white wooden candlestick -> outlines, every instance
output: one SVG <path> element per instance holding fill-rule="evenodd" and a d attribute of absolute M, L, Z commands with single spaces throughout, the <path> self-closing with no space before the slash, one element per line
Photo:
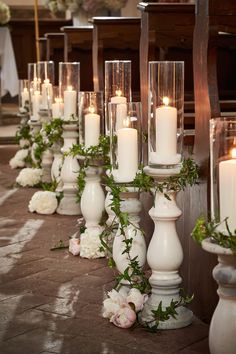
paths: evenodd
<path fill-rule="evenodd" d="M 61 192 L 62 190 L 63 185 L 61 179 L 61 172 L 63 161 L 63 156 L 61 152 L 61 145 L 57 143 L 54 143 L 52 147 L 53 155 L 53 162 L 51 168 L 51 178 L 53 182 L 55 180 L 57 183 L 56 192 Z"/>
<path fill-rule="evenodd" d="M 145 263 L 146 259 L 146 245 L 145 240 L 143 234 L 140 230 L 140 224 L 139 226 L 140 219 L 139 214 L 141 211 L 141 203 L 139 199 L 139 195 L 133 187 L 128 187 L 126 192 L 121 194 L 121 211 L 128 213 L 128 216 L 131 223 L 125 230 L 125 236 L 122 235 L 119 227 L 114 238 L 113 247 L 113 258 L 116 264 L 117 269 L 120 273 L 124 273 L 125 269 L 129 266 L 129 261 L 128 254 L 123 252 L 125 249 L 125 243 L 123 242 L 125 238 L 129 239 L 133 239 L 130 251 L 131 258 L 137 257 L 140 266 L 143 267 Z M 128 281 L 122 280 L 120 284 L 122 292 L 127 292 L 130 290 Z"/>
<path fill-rule="evenodd" d="M 149 281 L 152 288 L 151 295 L 145 304 L 141 316 L 142 321 L 151 323 L 152 319 L 152 310 L 156 310 L 161 301 L 164 308 L 170 305 L 171 300 L 177 301 L 180 300 L 180 285 L 182 281 L 178 271 L 183 259 L 183 250 L 176 231 L 176 221 L 182 214 L 176 203 L 176 193 L 168 191 L 156 192 L 154 204 L 149 213 L 155 224 L 154 233 L 149 245 L 147 255 L 147 261 L 152 271 Z M 159 329 L 170 329 L 181 328 L 191 324 L 193 316 L 192 311 L 182 306 L 176 309 L 178 314 L 175 319 L 171 317 L 170 319 L 159 324 Z M 145 172 L 150 175 L 156 180 L 164 180 L 165 177 L 159 175 L 151 169 L 147 167 Z M 169 199 L 165 197 L 164 193 L 168 195 Z"/>
<path fill-rule="evenodd" d="M 42 168 L 42 182 L 45 183 L 49 183 L 52 181 L 51 176 L 51 168 L 53 161 L 53 155 L 50 149 L 46 149 L 42 154 L 42 160 L 41 164 Z"/>
<path fill-rule="evenodd" d="M 101 168 L 92 166 L 94 167 L 87 167 L 86 170 L 85 187 L 81 197 L 81 211 L 83 216 L 85 220 L 85 225 L 86 229 L 84 233 L 80 235 L 80 256 L 86 258 L 99 258 L 105 256 L 104 252 L 100 252 L 101 243 L 100 239 L 100 235 L 104 228 L 98 224 L 101 220 L 105 205 L 105 195 L 100 183 L 100 178 Z"/>
<path fill-rule="evenodd" d="M 66 155 L 64 159 L 63 165 L 61 171 L 61 178 L 63 185 L 63 197 L 61 200 L 57 209 L 57 213 L 64 215 L 81 215 L 80 206 L 77 202 L 77 195 L 76 197 L 77 189 L 77 175 L 79 171 L 79 164 L 77 158 L 70 155 Z M 68 152 L 73 145 L 77 143 L 78 132 L 77 131 L 77 124 L 63 124 L 63 132 L 62 136 L 64 140 L 64 144 L 62 150 L 63 153 Z"/>
<path fill-rule="evenodd" d="M 30 129 L 32 137 L 34 138 L 35 135 L 40 131 L 42 127 L 42 123 L 38 121 L 35 121 L 29 120 L 28 124 L 30 125 Z M 35 158 L 34 151 L 37 145 L 36 143 L 33 143 L 31 147 L 30 155 L 31 155 L 32 160 L 36 165 L 38 162 L 39 161 Z"/>
<path fill-rule="evenodd" d="M 236 273 L 236 255 L 230 250 L 213 243 L 208 239 L 202 242 L 203 249 L 211 253 L 217 254 L 219 264 L 213 269 L 213 276 L 219 285 L 218 289 L 219 301 L 212 318 L 210 326 L 209 337 L 210 354 L 235 354 L 236 346 Z"/>
<path fill-rule="evenodd" d="M 112 195 L 109 187 L 106 187 L 107 195 L 106 193 L 105 204 L 105 209 L 107 213 L 108 217 L 106 221 L 106 223 L 108 227 L 112 227 L 112 229 L 108 237 L 105 241 L 112 250 L 113 245 L 114 237 L 117 231 L 117 228 L 115 228 L 116 222 L 115 218 L 116 216 L 114 212 L 111 208 L 112 199 Z"/>

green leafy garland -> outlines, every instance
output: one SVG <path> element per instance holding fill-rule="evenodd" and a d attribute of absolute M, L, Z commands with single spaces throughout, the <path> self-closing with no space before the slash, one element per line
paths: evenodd
<path fill-rule="evenodd" d="M 201 244 L 204 239 L 209 238 L 215 243 L 222 247 L 230 249 L 232 252 L 236 254 L 236 230 L 232 233 L 229 228 L 227 218 L 222 222 L 225 224 L 225 231 L 223 232 L 219 230 L 223 228 L 218 226 L 222 225 L 222 223 L 214 220 L 209 222 L 206 221 L 204 217 L 201 217 L 197 219 L 195 226 L 191 234 L 192 238 L 198 243 Z M 226 231 L 227 233 L 224 232 Z"/>
<path fill-rule="evenodd" d="M 105 169 L 109 167 L 110 161 L 109 157 L 110 145 L 110 140 L 108 136 L 100 136 L 98 145 L 87 148 L 82 144 L 78 144 L 74 145 L 70 150 L 69 154 L 73 156 L 78 156 L 81 158 L 80 169 L 77 179 L 78 192 L 77 193 L 77 200 L 79 204 L 85 186 L 86 168 L 89 166 L 100 166 Z"/>
<path fill-rule="evenodd" d="M 30 127 L 27 122 L 18 127 L 17 131 L 16 132 L 15 138 L 17 143 L 19 144 L 20 142 L 20 140 L 24 139 L 29 141 L 29 145 L 32 145 L 32 136 L 30 131 Z"/>
<path fill-rule="evenodd" d="M 35 144 L 34 152 L 34 156 L 37 161 L 36 167 L 40 167 L 41 166 L 42 156 L 43 152 L 47 150 L 49 148 L 55 143 L 62 142 L 62 136 L 63 130 L 62 126 L 63 124 L 63 120 L 59 118 L 57 118 L 43 125 L 43 127 L 40 132 L 39 132 L 34 136 L 33 141 Z"/>

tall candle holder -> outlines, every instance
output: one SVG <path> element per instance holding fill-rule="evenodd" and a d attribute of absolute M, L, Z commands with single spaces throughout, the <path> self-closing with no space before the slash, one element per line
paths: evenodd
<path fill-rule="evenodd" d="M 113 61 L 105 61 L 105 104 L 106 126 L 106 134 L 108 135 L 110 130 L 109 126 L 108 111 L 108 102 L 119 104 L 125 104 L 132 101 L 131 86 L 131 61 L 125 60 L 115 60 Z"/>
<path fill-rule="evenodd" d="M 140 220 L 139 215 L 141 208 L 141 204 L 137 190 L 131 185 L 136 175 L 141 159 L 140 147 L 141 147 L 141 102 L 131 102 L 129 103 L 123 103 L 122 110 L 119 103 L 109 103 L 108 106 L 110 133 L 110 154 L 112 169 L 112 173 L 115 182 L 124 186 L 125 192 L 121 194 L 121 211 L 128 213 L 130 223 L 123 235 L 119 226 L 114 238 L 113 247 L 113 258 L 120 273 L 124 273 L 125 270 L 129 265 L 130 260 L 128 254 L 124 252 L 126 239 L 133 239 L 130 251 L 131 259 L 136 257 L 141 268 L 146 260 L 146 246 L 144 238 L 139 225 Z M 128 282 L 123 280 L 120 284 L 122 291 L 128 291 Z"/>
<path fill-rule="evenodd" d="M 104 257 L 104 253 L 99 251 L 101 244 L 99 236 L 104 228 L 99 225 L 104 209 L 105 199 L 105 195 L 100 183 L 100 175 L 102 172 L 101 164 L 104 162 L 97 159 L 88 160 L 89 165 L 85 169 L 85 186 L 81 198 L 81 211 L 85 221 L 85 232 L 80 235 L 80 256 L 86 258 L 97 258 Z M 104 131 L 104 120 L 103 97 L 103 92 L 79 92 L 78 97 L 79 132 L 79 143 L 84 146 L 85 150 L 99 145 L 99 140 L 100 136 Z M 83 165 L 84 157 L 79 156 L 79 159 Z"/>
<path fill-rule="evenodd" d="M 29 81 L 26 79 L 22 79 L 24 80 L 19 80 L 19 115 L 21 118 L 21 125 L 22 125 L 26 124 L 29 119 L 30 100 L 30 94 Z"/>
<path fill-rule="evenodd" d="M 77 115 L 77 95 L 80 88 L 80 63 L 76 62 L 59 62 L 59 86 L 60 96 L 63 100 L 64 104 L 64 110 L 63 119 L 66 121 L 73 121 L 78 120 Z"/>
<path fill-rule="evenodd" d="M 219 233 L 224 234 L 224 240 L 234 238 L 236 227 L 236 178 L 236 117 L 221 117 L 210 120 L 210 162 L 211 194 L 211 219 L 212 223 L 221 222 L 215 229 L 215 233 Z M 213 354 L 219 354 L 224 352 L 228 354 L 234 354 L 236 345 L 236 324 L 235 320 L 236 312 L 236 256 L 231 249 L 219 245 L 216 240 L 212 240 L 209 238 L 202 241 L 202 245 L 203 249 L 211 253 L 218 255 L 218 264 L 213 270 L 213 276 L 218 284 L 218 289 L 219 301 L 212 318 L 210 326 L 209 339 L 210 352 Z M 217 237 L 221 238 L 220 234 Z M 225 221 L 227 218 L 227 225 Z"/>
<path fill-rule="evenodd" d="M 77 202 L 77 175 L 79 171 L 80 167 L 77 158 L 72 156 L 69 154 L 64 157 L 64 159 L 61 171 L 61 179 L 63 186 L 62 188 L 63 192 L 63 197 L 61 200 L 57 209 L 57 213 L 63 215 L 81 215 L 80 206 Z M 62 153 L 69 152 L 73 145 L 77 144 L 78 134 L 78 128 L 77 124 L 63 124 L 63 132 L 62 136 L 64 140 L 64 144 L 62 148 Z"/>
<path fill-rule="evenodd" d="M 117 183 L 129 183 L 133 181 L 138 170 L 139 165 L 141 162 L 141 102 L 131 102 L 129 103 L 123 103 L 122 106 L 118 103 L 108 103 L 110 132 L 110 154 L 111 158 L 112 172 L 114 179 Z"/>
<path fill-rule="evenodd" d="M 144 170 L 149 176 L 153 177 L 156 183 L 164 182 L 171 176 L 177 175 L 180 171 L 182 158 L 183 114 L 184 90 L 183 82 L 184 78 L 184 62 L 150 62 L 149 67 L 149 147 L 148 165 Z M 157 309 L 161 302 L 164 308 L 169 306 L 172 300 L 176 301 L 180 301 L 180 286 L 182 279 L 179 274 L 178 270 L 183 260 L 183 250 L 176 231 L 176 221 L 182 214 L 176 203 L 176 192 L 170 189 L 166 189 L 161 192 L 154 189 L 154 204 L 149 213 L 154 222 L 155 226 L 154 232 L 148 248 L 147 257 L 147 261 L 152 271 L 152 274 L 149 280 L 152 290 L 151 295 L 145 305 L 141 315 L 141 318 L 143 322 L 152 324 L 153 315 L 152 311 Z M 189 325 L 192 321 L 193 313 L 183 305 L 177 309 L 177 316 L 159 324 L 159 328 L 164 329 L 180 328 Z"/>
<path fill-rule="evenodd" d="M 59 87 L 60 86 L 53 86 L 53 95 L 52 99 L 51 110 L 50 115 L 52 119 L 58 118 L 62 118 L 64 113 L 64 106 L 63 99 L 60 92 Z"/>
<path fill-rule="evenodd" d="M 41 96 L 40 111 L 39 110 L 40 120 L 43 122 L 48 122 L 50 119 L 50 112 L 52 103 L 53 95 L 54 73 L 54 62 L 52 61 L 39 61 L 37 64 L 37 76 L 41 84 L 40 87 Z"/>

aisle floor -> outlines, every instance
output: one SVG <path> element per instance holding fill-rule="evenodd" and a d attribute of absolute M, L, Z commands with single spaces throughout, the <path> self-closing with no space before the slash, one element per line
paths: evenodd
<path fill-rule="evenodd" d="M 141 329 L 129 330 L 119 329 L 101 317 L 101 305 L 104 297 L 104 293 L 112 288 L 114 276 L 113 271 L 107 267 L 106 259 L 89 260 L 72 256 L 67 250 L 53 251 L 49 250 L 61 239 L 67 242 L 69 237 L 77 230 L 77 217 L 53 215 L 47 216 L 32 214 L 28 212 L 27 205 L 35 189 L 25 188 L 15 188 L 14 181 L 19 171 L 9 169 L 8 161 L 16 152 L 16 146 L 0 146 L 0 298 L 0 354 L 7 354 L 101 354 L 175 354 L 183 354 L 208 353 L 208 326 L 197 319 L 189 327 L 177 330 L 161 331 L 155 334 L 149 333 Z"/>

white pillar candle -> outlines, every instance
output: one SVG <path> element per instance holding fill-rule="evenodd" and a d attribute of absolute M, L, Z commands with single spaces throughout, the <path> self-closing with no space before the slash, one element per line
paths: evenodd
<path fill-rule="evenodd" d="M 174 107 L 168 105 L 169 101 L 168 97 L 164 97 L 163 100 L 164 105 L 157 108 L 156 111 L 156 152 L 151 152 L 151 162 L 159 164 L 174 164 L 180 162 L 181 157 L 177 152 L 177 109 Z"/>
<path fill-rule="evenodd" d="M 122 128 L 117 131 L 117 155 L 118 169 L 116 174 L 118 182 L 132 182 L 135 177 L 136 173 L 138 169 L 138 137 L 137 130 L 132 128 Z"/>
<path fill-rule="evenodd" d="M 223 161 L 219 163 L 219 186 L 220 208 L 220 218 L 222 222 L 228 216 L 228 223 L 229 227 L 232 232 L 236 229 L 236 159 L 234 158 L 232 159 Z"/>
<path fill-rule="evenodd" d="M 123 123 L 127 116 L 127 101 L 126 97 L 120 95 L 121 93 L 120 91 L 116 91 L 117 95 L 118 96 L 111 97 L 111 103 L 117 104 L 116 113 L 116 131 L 124 127 Z"/>
<path fill-rule="evenodd" d="M 25 87 L 21 93 L 21 107 L 24 108 L 26 104 L 27 101 L 29 101 L 29 92 L 27 88 Z"/>
<path fill-rule="evenodd" d="M 88 148 L 91 146 L 95 146 L 99 144 L 100 128 L 100 115 L 95 113 L 94 114 L 92 109 L 90 109 L 90 113 L 86 114 L 85 117 L 85 147 Z"/>
<path fill-rule="evenodd" d="M 56 96 L 54 104 L 53 102 L 52 105 L 52 117 L 55 118 L 61 118 L 63 113 L 64 105 L 61 98 L 57 98 Z"/>
<path fill-rule="evenodd" d="M 42 99 L 42 96 L 41 96 L 39 91 L 35 91 L 33 97 L 32 101 L 33 111 L 33 115 L 32 119 L 33 121 L 37 121 L 39 120 L 39 116 L 38 112 L 39 112 Z"/>
<path fill-rule="evenodd" d="M 68 86 L 67 88 L 68 89 L 64 91 L 64 118 L 65 120 L 69 120 L 73 114 L 74 115 L 76 116 L 76 92 L 77 91 L 73 90 L 72 86 Z"/>
<path fill-rule="evenodd" d="M 43 84 L 42 85 L 42 109 L 46 109 L 51 108 L 50 105 L 51 107 L 52 98 L 53 94 L 52 85 L 48 79 L 45 79 Z"/>

